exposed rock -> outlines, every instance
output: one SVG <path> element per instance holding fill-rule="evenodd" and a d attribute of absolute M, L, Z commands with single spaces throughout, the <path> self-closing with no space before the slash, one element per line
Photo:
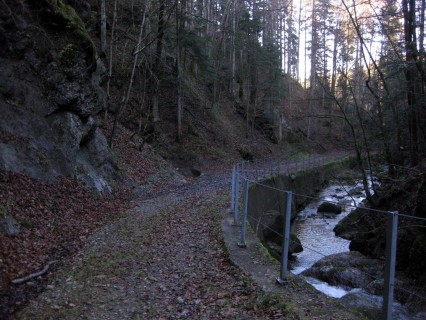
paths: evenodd
<path fill-rule="evenodd" d="M 273 251 L 273 256 L 281 256 L 282 249 L 283 233 L 283 229 L 284 217 L 277 211 L 270 211 L 270 216 L 268 220 L 273 222 L 267 223 L 266 218 L 264 222 L 268 227 L 264 227 L 262 232 L 263 236 L 263 240 L 267 247 Z M 296 253 L 302 252 L 303 250 L 300 239 L 294 234 L 290 233 L 289 255 Z"/>
<path fill-rule="evenodd" d="M 382 275 L 384 266 L 383 262 L 376 259 L 372 259 L 365 256 L 358 252 L 346 252 L 328 256 L 323 258 L 317 262 L 310 268 L 303 272 L 304 275 L 316 278 L 326 282 L 332 285 L 343 285 L 352 288 L 365 288 L 375 279 L 371 277 L 379 277 Z"/>
<path fill-rule="evenodd" d="M 350 190 L 348 193 L 349 196 L 362 196 L 363 194 L 363 188 L 359 186 L 357 187 L 356 187 Z"/>
<path fill-rule="evenodd" d="M 317 210 L 317 212 L 322 213 L 327 213 L 340 214 L 342 211 L 342 207 L 338 204 L 333 203 L 329 202 L 325 202 L 321 203 Z"/>
<path fill-rule="evenodd" d="M 87 139 L 83 140 L 81 144 L 81 149 L 86 151 L 90 157 L 91 163 L 96 167 L 100 167 L 107 162 L 111 161 L 109 157 L 109 150 L 106 138 L 102 133 L 99 128 L 95 127 L 91 132 L 91 134 L 86 135 Z"/>
<path fill-rule="evenodd" d="M 248 161 L 253 161 L 253 155 L 251 151 L 250 151 L 248 147 L 242 147 L 237 150 L 242 158 L 243 160 Z"/>
<path fill-rule="evenodd" d="M 361 289 L 355 289 L 350 292 L 340 299 L 340 302 L 352 308 L 359 309 L 371 319 L 381 319 L 382 306 L 383 302 L 383 298 L 380 296 L 373 296 L 367 293 Z M 401 320 L 406 319 L 416 319 L 414 318 L 408 317 L 408 313 L 406 309 L 401 306 L 401 304 L 394 302 L 392 310 L 392 319 L 396 320 L 399 319 Z"/>
<path fill-rule="evenodd" d="M 190 168 L 190 173 L 191 171 L 192 176 L 197 177 L 201 176 L 202 172 L 199 170 L 195 168 Z"/>
<path fill-rule="evenodd" d="M 349 215 L 345 217 L 337 224 L 333 230 L 337 236 L 341 237 L 348 240 L 356 240 L 364 242 L 374 239 L 375 234 L 369 231 L 375 229 L 379 233 L 384 234 L 384 217 L 380 215 L 372 215 L 368 209 L 358 208 L 353 210 Z M 361 247 L 359 251 L 367 255 L 371 254 L 372 251 L 376 251 L 381 248 L 382 255 L 383 255 L 384 246 L 382 248 L 380 243 L 376 243 L 380 248 L 375 249 L 373 248 L 362 248 Z"/>
<path fill-rule="evenodd" d="M 9 235 L 15 235 L 19 233 L 20 231 L 20 225 L 14 218 L 9 215 L 5 215 L 0 212 L 0 233 L 5 233 Z"/>
<path fill-rule="evenodd" d="M 74 9 L 60 1 L 48 1 L 32 2 L 30 6 L 23 8 L 19 2 L 7 1 L 3 4 L 9 10 L 16 10 L 16 15 L 0 20 L 0 108 L 2 115 L 0 119 L 0 169 L 24 173 L 33 177 L 54 182 L 58 176 L 62 175 L 82 180 L 88 185 L 101 191 L 110 190 L 109 181 L 117 177 L 117 170 L 111 160 L 106 139 L 96 125 L 95 116 L 102 110 L 105 100 L 105 92 L 100 87 L 105 77 L 105 68 L 101 61 L 96 58 L 96 50 L 87 33 L 84 24 Z M 90 5 L 86 2 L 74 1 L 80 14 L 90 14 Z M 40 25 L 40 21 L 48 22 Z M 55 36 L 49 36 L 53 32 Z"/>

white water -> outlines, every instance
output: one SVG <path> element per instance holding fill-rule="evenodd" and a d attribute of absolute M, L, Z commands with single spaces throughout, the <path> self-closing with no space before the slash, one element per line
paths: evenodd
<path fill-rule="evenodd" d="M 325 256 L 338 253 L 349 251 L 349 245 L 350 241 L 335 236 L 333 230 L 337 223 L 346 216 L 354 209 L 354 205 L 359 205 L 365 197 L 364 193 L 351 197 L 347 195 L 349 191 L 360 187 L 360 183 L 349 186 L 331 185 L 322 191 L 317 198 L 307 205 L 305 209 L 299 213 L 295 223 L 295 233 L 301 241 L 304 251 L 295 255 L 297 260 L 292 264 L 292 273 L 299 274 L 309 268 L 316 262 Z M 340 298 L 349 292 L 342 287 L 331 286 L 326 283 L 314 278 L 304 277 L 308 283 L 312 285 L 318 290 L 332 297 Z M 325 201 L 338 203 L 342 206 L 343 210 L 339 215 L 317 213 L 318 206 Z"/>
<path fill-rule="evenodd" d="M 363 186 L 359 183 L 355 185 L 342 187 L 337 185 L 333 185 L 323 190 L 316 200 L 309 204 L 304 210 L 299 213 L 295 224 L 296 226 L 294 231 L 301 241 L 304 251 L 294 255 L 298 258 L 292 265 L 292 273 L 299 274 L 310 267 L 323 257 L 332 254 L 349 251 L 349 241 L 335 236 L 333 230 L 334 226 L 354 209 L 353 205 L 358 205 L 365 199 L 364 192 L 356 196 L 347 196 L 347 191 Z M 327 283 L 320 280 L 302 275 L 304 279 L 319 291 L 327 295 L 338 299 L 343 297 L 348 294 L 357 295 L 359 304 L 368 306 L 380 310 L 383 302 L 382 297 L 369 294 L 362 289 L 358 288 L 353 289 L 336 286 L 332 286 Z M 409 315 L 408 310 L 395 301 L 393 305 L 393 319 L 404 320 L 415 320 L 426 319 L 426 312 L 421 312 L 415 315 Z M 344 209 L 340 215 L 326 215 L 317 213 L 317 208 L 323 201 L 340 202 Z"/>

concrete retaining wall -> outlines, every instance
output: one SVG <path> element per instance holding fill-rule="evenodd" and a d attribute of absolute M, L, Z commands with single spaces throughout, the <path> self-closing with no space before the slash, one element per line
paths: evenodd
<path fill-rule="evenodd" d="M 281 215 L 285 215 L 286 205 L 286 193 L 282 191 L 278 191 L 273 189 L 292 191 L 295 195 L 293 196 L 292 215 L 292 221 L 296 218 L 297 212 L 301 211 L 311 199 L 299 196 L 297 194 L 313 197 L 320 191 L 326 187 L 331 179 L 340 171 L 353 165 L 353 162 L 349 157 L 341 160 L 304 171 L 297 172 L 293 174 L 276 176 L 259 182 L 259 184 L 253 184 L 249 190 L 248 215 L 249 222 L 259 238 L 263 241 L 263 229 L 262 225 L 270 225 L 275 218 L 278 211 Z"/>

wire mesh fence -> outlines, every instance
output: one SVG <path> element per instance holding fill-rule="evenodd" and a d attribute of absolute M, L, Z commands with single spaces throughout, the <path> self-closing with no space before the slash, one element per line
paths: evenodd
<path fill-rule="evenodd" d="M 319 198 L 313 195 L 294 192 L 284 185 L 280 185 L 278 180 L 274 181 L 274 177 L 282 175 L 291 181 L 299 172 L 322 166 L 333 160 L 322 157 L 304 159 L 303 161 L 284 163 L 274 160 L 268 160 L 244 162 L 233 167 L 232 175 L 232 185 L 231 210 L 234 216 L 234 225 L 241 227 L 241 237 L 238 244 L 243 249 L 246 245 L 247 222 L 249 222 L 259 239 L 264 242 L 266 233 L 269 241 L 273 242 L 272 248 L 281 258 L 280 273 L 276 279 L 278 283 L 286 283 L 289 270 L 289 253 L 295 253 L 301 245 L 300 241 L 291 235 L 290 229 L 294 227 L 294 222 L 297 216 L 298 209 L 313 201 L 326 203 L 337 206 L 344 206 L 347 212 L 358 209 L 360 217 L 375 215 L 373 219 L 377 225 L 376 234 L 380 232 L 380 237 L 383 238 L 383 247 L 384 265 L 375 272 L 363 271 L 363 274 L 378 285 L 373 294 L 381 294 L 383 298 L 382 310 L 384 319 L 392 319 L 394 296 L 406 302 L 416 300 L 426 304 L 425 288 L 421 287 L 400 285 L 395 278 L 396 266 L 398 260 L 397 251 L 398 233 L 406 227 L 408 218 L 416 222 L 418 226 L 424 228 L 426 219 L 419 217 L 391 211 L 375 210 L 361 205 L 355 201 L 348 203 Z M 319 242 L 315 243 L 309 245 L 303 244 L 303 250 L 315 253 L 320 259 L 336 252 L 328 250 L 329 246 Z M 255 192 L 257 198 L 262 199 L 262 205 L 256 204 L 252 197 Z M 344 250 L 349 251 L 348 245 Z"/>

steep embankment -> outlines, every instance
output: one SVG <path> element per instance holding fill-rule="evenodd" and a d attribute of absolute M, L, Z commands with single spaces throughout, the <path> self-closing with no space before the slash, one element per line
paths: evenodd
<path fill-rule="evenodd" d="M 87 240 L 83 249 L 74 260 L 65 261 L 44 293 L 32 301 L 30 305 L 17 314 L 17 319 L 40 319 L 49 317 L 65 319 L 87 318 L 96 319 L 128 319 L 132 318 L 155 319 L 230 319 L 240 318 L 255 319 L 304 319 L 308 317 L 318 319 L 353 319 L 357 318 L 333 300 L 321 295 L 299 279 L 292 278 L 288 286 L 277 286 L 273 285 L 274 275 L 278 274 L 278 265 L 271 262 L 264 251 L 254 258 L 252 249 L 239 249 L 241 254 L 247 253 L 246 261 L 252 266 L 264 271 L 266 267 L 272 272 L 262 278 L 267 292 L 264 291 L 231 262 L 219 225 L 222 218 L 230 216 L 226 209 L 229 204 L 229 173 L 208 173 L 191 182 L 176 181 L 175 185 L 160 192 L 149 190 L 136 191 L 133 209 L 114 223 L 104 227 Z M 237 229 L 224 222 L 230 230 L 229 237 L 238 236 Z M 235 251 L 236 239 L 228 239 L 229 250 Z"/>
<path fill-rule="evenodd" d="M 1 317 L 9 314 L 27 302 L 32 293 L 36 294 L 43 290 L 48 279 L 36 277 L 23 286 L 13 286 L 11 280 L 38 272 L 50 262 L 74 253 L 95 229 L 119 216 L 129 207 L 128 193 L 117 193 L 110 197 L 100 197 L 91 190 L 108 191 L 120 184 L 120 178 L 128 186 L 142 185 L 138 190 L 150 189 L 152 197 L 168 182 L 184 182 L 186 178 L 181 175 L 136 134 L 119 126 L 113 151 L 109 150 L 104 133 L 109 133 L 112 121 L 110 117 L 100 126 L 97 117 L 104 106 L 105 95 L 102 89 L 105 73 L 103 65 L 97 56 L 96 49 L 81 19 L 93 15 L 86 1 L 66 1 L 77 5 L 71 7 L 61 0 L 21 1 L 5 0 L 0 3 L 0 227 L 9 229 L 10 234 L 0 233 L 0 283 Z M 202 108 L 186 113 L 184 120 L 184 137 L 180 143 L 175 143 L 175 125 L 173 100 L 163 112 L 159 131 L 152 143 L 162 155 L 176 166 L 187 169 L 191 166 L 218 166 L 244 156 L 264 157 L 290 150 L 267 140 L 253 128 L 246 137 L 247 122 L 233 110 L 232 102 L 226 101 L 220 107 L 208 112 Z M 139 119 L 125 113 L 122 119 L 123 124 L 132 130 Z M 173 99 L 165 90 L 160 97 L 160 102 Z M 111 98 L 113 104 L 119 101 L 120 93 Z M 292 147 L 291 152 L 296 154 L 299 150 Z M 53 270 L 57 265 L 49 264 Z"/>
<path fill-rule="evenodd" d="M 110 191 L 109 181 L 116 175 L 114 165 L 110 159 L 105 137 L 97 126 L 94 116 L 103 108 L 104 94 L 100 86 L 104 75 L 103 65 L 97 57 L 96 48 L 87 33 L 84 25 L 76 11 L 62 1 L 3 1 L 0 5 L 0 105 L 1 114 L 0 123 L 0 169 L 23 173 L 29 176 L 50 181 L 57 181 L 57 177 L 61 175 L 78 179 L 100 191 Z"/>

